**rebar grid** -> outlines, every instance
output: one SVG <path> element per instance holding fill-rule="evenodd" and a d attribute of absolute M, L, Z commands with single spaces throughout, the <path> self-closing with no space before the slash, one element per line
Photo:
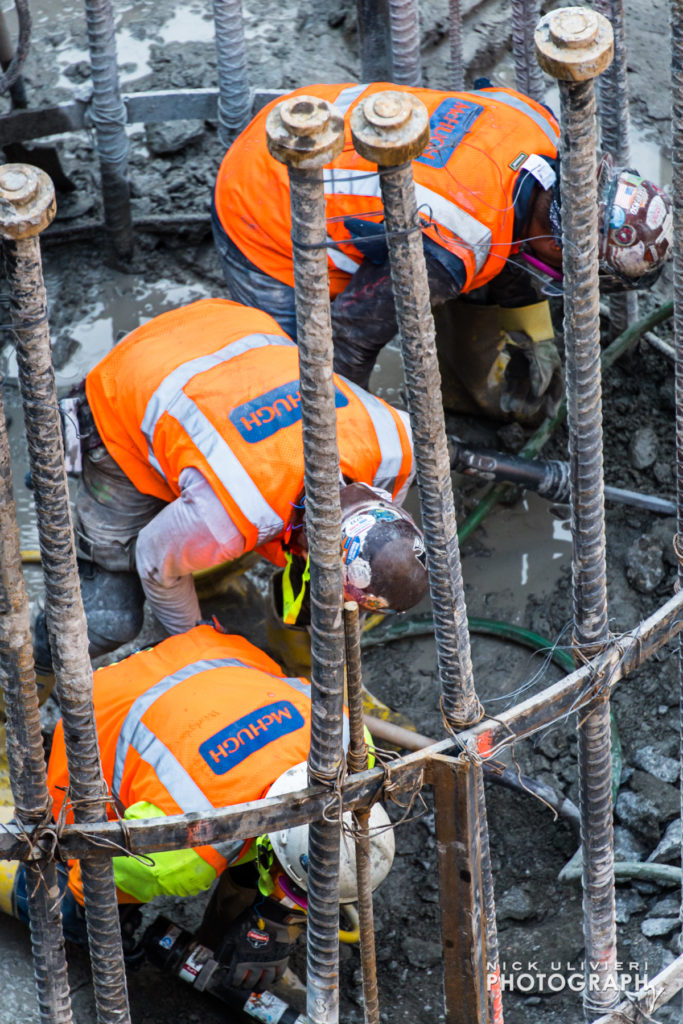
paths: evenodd
<path fill-rule="evenodd" d="M 456 728 L 471 724 L 483 713 L 474 688 L 469 636 L 447 442 L 427 276 L 422 243 L 411 164 L 381 169 L 381 186 L 395 303 L 412 431 L 423 528 L 428 560 L 430 590 L 433 608 L 438 666 L 442 692 L 442 708 L 447 721 Z"/>
<path fill-rule="evenodd" d="M 416 86 L 422 86 L 422 74 L 420 44 L 419 0 L 389 0 L 392 60 L 392 81 L 397 84 Z"/>
<path fill-rule="evenodd" d="M 544 101 L 545 83 L 543 73 L 534 55 L 534 33 L 540 13 L 540 0 L 512 0 L 511 8 L 513 53 L 515 66 L 515 83 L 517 90 L 540 102 Z"/>
<path fill-rule="evenodd" d="M 563 236 L 564 316 L 571 493 L 572 563 L 575 649 L 579 658 L 597 650 L 608 639 L 603 474 L 598 270 L 597 261 L 596 113 L 593 79 L 578 83 L 560 81 Z M 616 1004 L 616 931 L 614 893 L 609 700 L 600 696 L 582 715 L 578 731 L 578 759 L 583 859 L 583 903 L 587 972 L 598 974 L 598 991 L 584 991 L 585 1013 L 600 1012 Z"/>
<path fill-rule="evenodd" d="M 92 700 L 92 671 L 75 552 L 47 318 L 47 310 L 38 239 L 34 237 L 5 243 L 10 291 L 10 311 L 16 347 L 31 472 L 33 481 L 46 594 L 46 613 L 66 746 L 70 780 L 70 794 L 76 823 L 106 821 L 106 788 L 101 771 Z M 98 854 L 83 862 L 82 874 L 97 1013 L 100 1024 L 123 1024 L 130 1020 L 112 861 L 109 854 Z"/>
<path fill-rule="evenodd" d="M 356 830 L 355 839 L 360 937 L 361 963 L 365 1020 L 367 1024 L 380 1024 L 374 932 L 374 918 L 371 879 L 371 856 L 369 831 L 370 809 L 362 808 L 353 813 Z M 347 760 L 350 772 L 363 771 L 368 768 L 368 754 L 364 732 L 361 653 L 358 604 L 352 601 L 344 603 L 345 647 L 350 739 Z"/>
<path fill-rule="evenodd" d="M 325 207 L 322 169 L 303 169 L 289 166 L 302 421 L 305 470 L 306 522 L 311 574 L 311 662 L 312 708 L 309 771 L 312 780 L 335 784 L 342 769 L 344 642 L 342 611 L 341 520 L 339 461 L 332 365 L 333 357 L 327 261 Z M 339 1003 L 338 981 L 339 867 L 340 820 L 312 821 L 309 832 L 307 959 L 307 1016 L 310 1024 L 333 1024 L 338 1019 Z"/>
<path fill-rule="evenodd" d="M 458 92 L 465 88 L 465 74 L 463 54 L 462 23 L 462 15 L 461 0 L 449 0 L 449 88 Z"/>
<path fill-rule="evenodd" d="M 21 564 L 20 540 L 12 487 L 11 459 L 2 396 L 0 392 L 0 576 L 0 678 L 4 700 L 7 735 L 7 754 L 15 807 L 14 818 L 25 830 L 49 820 L 52 802 L 48 792 L 31 639 L 29 605 Z M 40 1016 L 44 1024 L 68 1024 L 73 1020 L 70 998 L 56 864 L 45 856 L 36 864 L 26 866 L 32 950 Z"/>
<path fill-rule="evenodd" d="M 126 111 L 120 95 L 113 10 L 111 0 L 84 0 L 92 74 L 93 92 L 90 120 L 95 128 L 101 176 L 105 223 L 115 254 L 126 261 L 131 257 L 134 245 L 128 174 L 128 139 L 125 131 Z"/>
<path fill-rule="evenodd" d="M 679 590 L 683 589 L 683 553 L 680 547 L 680 540 L 683 536 L 683 0 L 671 0 L 672 53 L 672 169 L 673 231 L 673 282 L 675 367 L 676 447 L 677 525 L 678 584 Z M 679 637 L 678 649 L 680 774 L 683 781 L 683 640 Z M 681 818 L 683 822 L 683 783 L 681 789 Z M 681 862 L 683 865 L 683 833 L 681 847 Z M 683 922 L 683 891 L 682 887 L 682 905 L 680 913 Z"/>
<path fill-rule="evenodd" d="M 602 151 L 610 153 L 618 166 L 628 166 L 630 162 L 630 113 L 627 78 L 627 56 L 624 23 L 623 0 L 593 0 L 592 7 L 611 22 L 614 35 L 614 58 L 611 64 L 598 78 L 598 108 Z M 636 292 L 609 295 L 611 326 L 616 335 L 638 319 L 638 297 Z"/>
<path fill-rule="evenodd" d="M 227 148 L 251 117 L 251 101 L 248 82 L 246 49 L 242 9 L 242 0 L 213 0 L 213 5 L 219 91 L 218 109 L 219 141 Z"/>

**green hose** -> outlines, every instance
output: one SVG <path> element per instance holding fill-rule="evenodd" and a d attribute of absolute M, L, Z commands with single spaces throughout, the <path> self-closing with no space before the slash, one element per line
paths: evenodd
<path fill-rule="evenodd" d="M 468 626 L 471 633 L 505 639 L 532 650 L 547 652 L 552 662 L 564 672 L 571 673 L 575 668 L 574 659 L 570 653 L 557 647 L 550 641 L 539 634 L 518 625 L 497 620 L 468 617 Z M 361 647 L 368 647 L 407 638 L 422 636 L 433 636 L 434 632 L 433 616 L 430 612 L 391 622 L 387 625 L 362 634 L 361 639 Z M 622 771 L 623 760 L 622 747 L 618 728 L 612 711 L 610 709 L 612 797 L 615 802 L 618 793 Z"/>
<path fill-rule="evenodd" d="M 647 316 L 632 325 L 615 339 L 611 343 L 602 353 L 601 366 L 603 370 L 609 367 L 623 354 L 627 351 L 650 329 L 665 320 L 669 319 L 673 312 L 673 303 L 670 301 L 660 306 Z M 462 522 L 458 531 L 458 541 L 462 544 L 481 523 L 512 485 L 505 483 L 499 483 L 494 485 L 487 491 L 473 510 Z M 538 454 L 544 446 L 557 426 L 566 418 L 566 398 L 563 398 L 555 417 L 545 419 L 517 454 L 529 458 Z"/>

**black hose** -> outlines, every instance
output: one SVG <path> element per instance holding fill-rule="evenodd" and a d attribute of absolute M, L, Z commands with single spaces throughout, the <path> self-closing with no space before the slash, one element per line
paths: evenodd
<path fill-rule="evenodd" d="M 7 69 L 0 79 L 0 94 L 3 94 L 9 90 L 19 77 L 29 51 L 32 25 L 28 0 L 15 0 L 19 29 L 17 47 L 14 55 Z"/>

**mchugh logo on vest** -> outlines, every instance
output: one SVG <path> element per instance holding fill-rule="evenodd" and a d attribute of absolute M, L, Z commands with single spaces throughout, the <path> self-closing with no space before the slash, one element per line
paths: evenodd
<path fill-rule="evenodd" d="M 222 729 L 206 740 L 199 747 L 199 752 L 211 770 L 217 775 L 223 775 L 254 752 L 285 735 L 296 731 L 305 725 L 304 719 L 300 712 L 290 701 L 280 700 L 265 707 L 256 709 Z"/>
<path fill-rule="evenodd" d="M 298 379 L 273 389 L 234 408 L 229 414 L 229 419 L 239 432 L 243 439 L 249 443 L 256 443 L 271 436 L 280 430 L 293 424 L 301 419 L 299 383 Z M 335 386 L 335 407 L 339 408 L 348 405 L 348 398 Z"/>

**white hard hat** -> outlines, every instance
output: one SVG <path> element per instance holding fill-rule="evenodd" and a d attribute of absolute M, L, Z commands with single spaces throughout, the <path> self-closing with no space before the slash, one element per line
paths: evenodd
<path fill-rule="evenodd" d="M 308 853 L 308 824 L 269 833 L 269 839 L 276 857 L 287 874 L 302 890 L 307 891 Z M 371 885 L 373 890 L 384 880 L 392 866 L 395 848 L 393 829 L 386 827 L 391 824 L 387 813 L 381 804 L 374 804 L 371 810 L 369 825 L 370 829 L 370 867 Z M 354 902 L 358 899 L 355 843 L 352 837 L 342 833 L 340 844 L 340 903 Z M 267 796 L 277 796 L 308 787 L 307 763 L 303 762 L 289 769 L 276 780 L 268 791 Z M 352 825 L 352 815 L 350 811 L 344 813 L 343 820 L 346 825 Z"/>

